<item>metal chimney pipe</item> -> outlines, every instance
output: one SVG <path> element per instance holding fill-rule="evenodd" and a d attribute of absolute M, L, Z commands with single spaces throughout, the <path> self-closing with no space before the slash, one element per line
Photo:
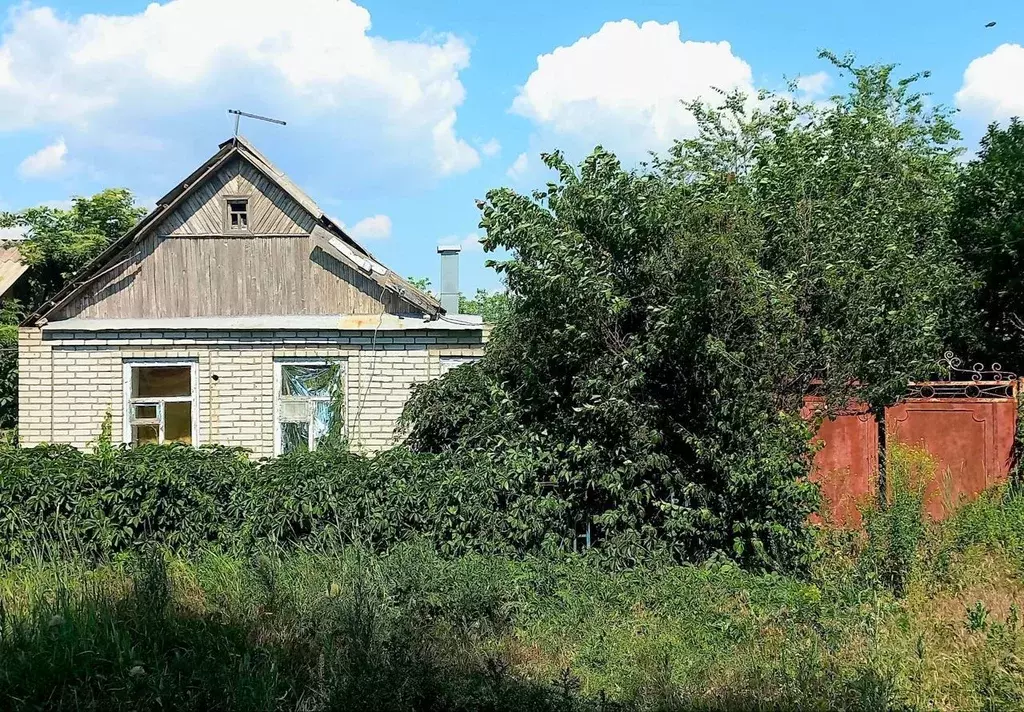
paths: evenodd
<path fill-rule="evenodd" d="M 462 248 L 457 245 L 443 245 L 437 247 L 437 252 L 441 257 L 440 298 L 440 302 L 447 315 L 459 314 L 459 255 Z"/>

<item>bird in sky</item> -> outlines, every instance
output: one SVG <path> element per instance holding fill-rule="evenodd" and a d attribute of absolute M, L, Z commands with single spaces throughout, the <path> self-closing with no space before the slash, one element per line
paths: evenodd
<path fill-rule="evenodd" d="M 996 26 L 997 22 L 993 21 L 988 23 L 984 26 L 987 28 L 991 28 L 995 26 Z"/>

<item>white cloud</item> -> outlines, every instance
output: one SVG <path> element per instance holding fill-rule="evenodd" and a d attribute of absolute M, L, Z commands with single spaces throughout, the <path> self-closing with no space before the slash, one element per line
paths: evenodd
<path fill-rule="evenodd" d="M 17 172 L 24 177 L 33 178 L 49 177 L 59 173 L 65 168 L 66 164 L 67 147 L 64 138 L 59 138 L 53 143 L 28 156 L 20 164 Z"/>
<path fill-rule="evenodd" d="M 600 144 L 627 155 L 643 155 L 646 151 L 664 148 L 677 138 L 692 134 L 697 126 L 691 114 L 682 106 L 681 101 L 718 99 L 715 89 L 726 91 L 737 89 L 754 94 L 751 66 L 734 54 L 728 42 L 682 41 L 678 23 L 636 22 L 624 20 L 606 23 L 597 33 L 538 57 L 537 65 L 511 106 L 513 112 L 529 118 L 553 139 L 570 138 L 583 145 Z"/>
<path fill-rule="evenodd" d="M 522 178 L 526 173 L 529 167 L 529 156 L 525 153 L 520 153 L 506 172 L 509 177 L 517 180 Z"/>
<path fill-rule="evenodd" d="M 454 238 L 458 244 L 462 247 L 463 252 L 469 253 L 478 252 L 483 252 L 483 246 L 480 241 L 483 237 L 476 233 L 472 233 L 459 240 L 458 238 Z"/>
<path fill-rule="evenodd" d="M 1002 44 L 992 52 L 971 61 L 964 73 L 962 85 L 955 98 L 957 107 L 986 121 L 1007 119 L 1011 117 L 1024 115 L 1024 47 L 1018 44 Z"/>
<path fill-rule="evenodd" d="M 809 98 L 815 98 L 823 96 L 831 82 L 831 78 L 826 71 L 821 71 L 814 74 L 797 77 L 795 83 L 798 90 Z"/>
<path fill-rule="evenodd" d="M 346 228 L 347 232 L 355 239 L 360 239 L 371 240 L 388 238 L 391 234 L 392 228 L 391 218 L 384 214 L 379 214 L 362 219 L 350 228 Z"/>
<path fill-rule="evenodd" d="M 50 8 L 18 4 L 9 14 L 0 46 L 0 132 L 51 126 L 104 135 L 115 134 L 134 143 L 160 142 L 148 133 L 197 124 L 196 117 L 223 116 L 224 108 L 238 106 L 286 118 L 300 130 L 311 126 L 333 141 L 344 140 L 396 163 L 418 163 L 435 175 L 461 173 L 479 164 L 479 153 L 456 133 L 456 117 L 465 93 L 458 73 L 469 65 L 469 49 L 462 40 L 449 34 L 412 41 L 394 41 L 370 34 L 370 12 L 349 0 L 191 0 L 169 0 L 133 15 L 88 14 L 69 21 Z"/>
<path fill-rule="evenodd" d="M 501 150 L 501 144 L 496 138 L 492 138 L 480 145 L 480 150 L 485 156 L 490 157 L 498 155 Z"/>

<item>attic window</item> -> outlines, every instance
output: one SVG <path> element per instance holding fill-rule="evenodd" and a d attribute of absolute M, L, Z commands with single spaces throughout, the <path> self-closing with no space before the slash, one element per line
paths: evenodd
<path fill-rule="evenodd" d="M 227 199 L 227 220 L 226 228 L 230 231 L 248 231 L 248 199 L 245 198 Z"/>

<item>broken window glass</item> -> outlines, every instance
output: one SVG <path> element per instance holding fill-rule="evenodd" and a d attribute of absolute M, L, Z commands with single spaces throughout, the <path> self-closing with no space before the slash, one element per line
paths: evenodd
<path fill-rule="evenodd" d="M 278 402 L 279 453 L 283 454 L 299 449 L 315 450 L 318 444 L 330 437 L 343 437 L 344 425 L 344 401 L 343 397 L 344 363 L 309 362 L 305 363 L 280 363 Z"/>

